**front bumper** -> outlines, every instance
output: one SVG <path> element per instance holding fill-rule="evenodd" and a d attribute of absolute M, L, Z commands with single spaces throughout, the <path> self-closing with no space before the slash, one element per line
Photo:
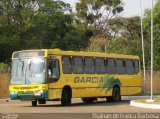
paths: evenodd
<path fill-rule="evenodd" d="M 39 99 L 43 99 L 47 100 L 48 98 L 48 92 L 44 92 L 38 95 L 33 94 L 35 93 L 21 94 L 15 94 L 17 93 L 10 94 L 10 98 L 13 100 L 18 100 L 16 99 L 25 100 L 32 100 Z"/>

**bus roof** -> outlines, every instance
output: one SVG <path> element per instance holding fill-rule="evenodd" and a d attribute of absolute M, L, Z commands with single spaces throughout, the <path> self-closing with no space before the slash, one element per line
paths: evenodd
<path fill-rule="evenodd" d="M 47 57 L 49 55 L 57 55 L 72 56 L 82 56 L 91 57 L 89 56 L 96 57 L 102 57 L 115 58 L 119 58 L 134 59 L 140 59 L 139 57 L 135 55 L 131 55 L 117 54 L 104 53 L 96 52 L 92 52 L 76 51 L 65 51 L 55 48 L 57 49 L 41 49 L 29 50 L 25 50 L 17 51 L 13 52 L 12 58 L 15 59 L 13 58 L 18 58 L 20 56 L 25 57 L 35 57 L 37 56 L 38 58 L 38 56 L 43 57 Z M 25 53 L 26 53 L 28 52 L 28 54 L 26 54 L 26 56 L 25 55 Z M 36 53 L 40 53 L 38 54 L 36 55 Z"/>
<path fill-rule="evenodd" d="M 65 51 L 58 49 L 49 49 L 48 52 L 48 54 L 62 55 L 69 56 L 87 56 L 85 57 L 89 56 L 87 57 L 91 56 L 96 57 L 102 57 L 115 58 L 119 58 L 134 59 L 140 59 L 139 56 L 134 55 L 130 55 L 118 54 L 105 53 L 95 52 L 91 52 L 77 51 Z"/>

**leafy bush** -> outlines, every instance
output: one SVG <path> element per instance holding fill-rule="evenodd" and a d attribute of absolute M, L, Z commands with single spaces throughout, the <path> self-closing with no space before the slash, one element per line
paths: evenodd
<path fill-rule="evenodd" d="M 8 64 L 0 63 L 0 73 L 9 72 L 9 68 L 10 68 Z"/>

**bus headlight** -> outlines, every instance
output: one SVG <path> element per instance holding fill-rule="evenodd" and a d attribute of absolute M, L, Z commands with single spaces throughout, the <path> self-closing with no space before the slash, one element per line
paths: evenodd
<path fill-rule="evenodd" d="M 16 92 L 14 91 L 10 91 L 10 94 L 16 94 Z"/>
<path fill-rule="evenodd" d="M 36 92 L 35 90 L 34 96 L 41 96 L 41 95 L 43 92 L 43 90 L 37 90 Z"/>

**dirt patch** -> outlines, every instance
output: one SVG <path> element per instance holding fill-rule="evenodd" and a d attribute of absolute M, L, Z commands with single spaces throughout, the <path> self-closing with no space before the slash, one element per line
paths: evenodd
<path fill-rule="evenodd" d="M 0 73 L 0 99 L 4 99 L 9 97 L 9 84 L 10 74 L 8 73 Z"/>

